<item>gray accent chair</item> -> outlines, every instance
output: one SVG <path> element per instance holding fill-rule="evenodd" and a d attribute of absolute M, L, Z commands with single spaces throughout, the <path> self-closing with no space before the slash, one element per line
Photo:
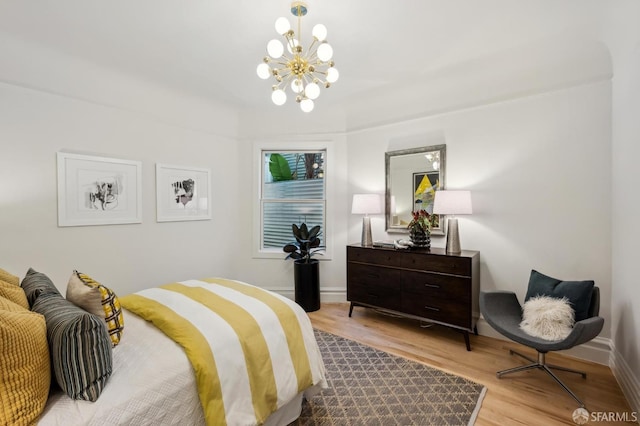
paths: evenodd
<path fill-rule="evenodd" d="M 480 309 L 486 321 L 498 332 L 516 342 L 537 350 L 537 361 L 510 349 L 510 355 L 515 354 L 529 361 L 529 364 L 496 372 L 499 379 L 504 375 L 520 371 L 538 368 L 545 371 L 561 386 L 584 408 L 584 403 L 550 370 L 553 369 L 580 374 L 585 379 L 587 373 L 567 368 L 553 365 L 547 363 L 545 357 L 548 352 L 553 351 L 565 350 L 587 342 L 598 336 L 604 326 L 604 319 L 598 316 L 600 301 L 598 287 L 593 287 L 592 295 L 587 318 L 576 322 L 572 331 L 565 339 L 558 341 L 551 341 L 531 336 L 520 329 L 519 325 L 522 320 L 522 308 L 515 294 L 509 291 L 480 292 Z"/>

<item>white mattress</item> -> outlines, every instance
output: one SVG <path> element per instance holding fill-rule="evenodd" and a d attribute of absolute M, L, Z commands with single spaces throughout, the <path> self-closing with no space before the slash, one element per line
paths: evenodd
<path fill-rule="evenodd" d="M 198 396 L 195 378 L 190 364 L 182 348 L 149 323 L 125 309 L 125 329 L 120 344 L 113 350 L 113 373 L 99 399 L 95 403 L 71 399 L 59 390 L 50 396 L 45 409 L 38 422 L 39 426 L 108 425 L 205 425 L 205 420 Z M 267 421 L 267 425 L 285 425 L 296 419 L 300 415 L 302 392 L 295 399 L 272 415 Z M 319 390 L 319 386 L 305 391 L 308 396 Z"/>

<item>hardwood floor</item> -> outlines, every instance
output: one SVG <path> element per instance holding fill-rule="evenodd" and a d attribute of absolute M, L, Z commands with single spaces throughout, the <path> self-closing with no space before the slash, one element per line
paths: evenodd
<path fill-rule="evenodd" d="M 462 334 L 452 329 L 435 325 L 424 329 L 418 320 L 394 317 L 371 309 L 355 307 L 351 318 L 348 317 L 349 303 L 326 303 L 318 311 L 309 313 L 313 326 L 318 329 L 360 342 L 379 349 L 420 362 L 485 385 L 487 392 L 476 425 L 575 425 L 571 415 L 578 405 L 550 376 L 538 369 L 516 373 L 497 379 L 496 371 L 524 364 L 526 360 L 508 353 L 511 348 L 536 359 L 535 351 L 518 344 L 484 336 L 471 336 L 472 352 L 466 351 Z M 631 417 L 631 410 L 609 367 L 550 352 L 546 357 L 549 363 L 587 372 L 586 380 L 577 374 L 559 372 L 558 376 L 582 399 L 590 412 L 609 412 L 626 413 Z M 614 424 L 590 421 L 586 424 Z"/>

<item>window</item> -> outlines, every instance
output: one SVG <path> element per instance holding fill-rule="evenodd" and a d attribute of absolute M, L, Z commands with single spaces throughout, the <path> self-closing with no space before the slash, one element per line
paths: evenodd
<path fill-rule="evenodd" d="M 261 164 L 260 191 L 260 235 L 259 252 L 264 253 L 278 253 L 278 257 L 282 257 L 282 247 L 294 239 L 291 228 L 292 223 L 299 224 L 305 222 L 309 228 L 320 224 L 322 245 L 326 246 L 326 192 L 325 173 L 326 149 L 282 150 L 269 150 L 264 149 L 260 150 Z"/>

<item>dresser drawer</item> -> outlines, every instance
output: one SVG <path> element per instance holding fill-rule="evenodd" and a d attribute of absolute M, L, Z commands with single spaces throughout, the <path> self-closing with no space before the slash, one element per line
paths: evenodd
<path fill-rule="evenodd" d="M 394 289 L 395 291 L 399 291 L 402 279 L 404 275 L 405 271 L 378 266 L 348 262 L 347 265 L 347 279 L 350 284 L 357 284 L 380 287 L 388 287 Z"/>
<path fill-rule="evenodd" d="M 468 329 L 472 327 L 471 320 L 471 313 L 470 304 L 449 299 L 434 297 L 428 298 L 423 295 L 407 292 L 403 292 L 401 298 L 402 303 L 401 308 L 402 312 L 413 315 L 446 323 L 452 325 L 462 327 Z"/>
<path fill-rule="evenodd" d="M 358 302 L 384 308 L 395 310 L 399 310 L 401 306 L 401 299 L 400 292 L 396 289 L 392 287 L 376 286 L 357 284 L 353 283 L 348 286 L 347 291 L 347 300 L 353 302 Z"/>
<path fill-rule="evenodd" d="M 466 305 L 470 301 L 471 295 L 471 279 L 466 277 L 450 276 L 435 273 L 412 271 L 408 271 L 403 274 L 402 290 L 410 293 L 419 294 L 429 297 L 433 297 L 446 298 L 458 301 Z"/>
<path fill-rule="evenodd" d="M 356 247 L 347 247 L 347 256 L 349 261 L 416 270 L 424 270 L 464 276 L 471 276 L 472 271 L 471 262 L 468 257 L 446 256 L 435 254 L 431 254 L 427 251 L 402 251 L 387 249 L 371 249 Z"/>

